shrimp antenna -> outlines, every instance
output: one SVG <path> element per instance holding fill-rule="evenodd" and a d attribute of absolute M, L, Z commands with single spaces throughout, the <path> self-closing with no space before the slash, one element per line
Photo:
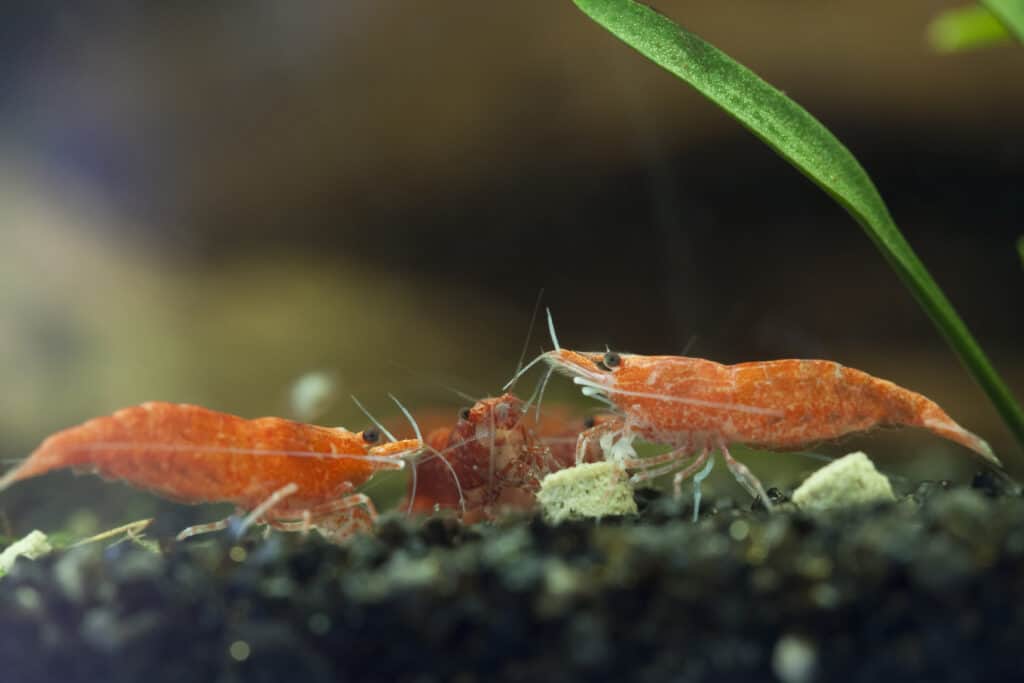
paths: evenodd
<path fill-rule="evenodd" d="M 516 374 L 511 380 L 502 387 L 503 390 L 507 390 L 524 374 L 528 371 L 536 364 L 545 358 L 546 353 L 542 353 L 535 358 L 518 372 Z"/>
<path fill-rule="evenodd" d="M 425 445 L 423 441 L 422 433 L 417 423 L 408 409 L 393 395 L 389 393 L 388 395 L 396 404 L 405 417 L 409 420 L 421 445 Z M 450 462 L 445 458 L 441 456 L 441 460 L 452 475 L 459 497 L 461 512 L 465 514 L 465 501 L 459 480 Z M 418 483 L 417 468 L 414 462 L 412 469 L 412 492 L 407 513 L 411 515 L 415 498 L 415 493 Z"/>
<path fill-rule="evenodd" d="M 692 334 L 686 344 L 679 355 L 686 356 L 691 349 L 692 349 L 698 338 L 697 334 Z"/>
<path fill-rule="evenodd" d="M 442 386 L 444 389 L 453 393 L 462 399 L 472 404 L 474 404 L 480 400 L 480 398 L 471 395 L 467 393 L 454 388 L 446 386 Z"/>
<path fill-rule="evenodd" d="M 422 444 L 423 440 L 421 431 L 416 421 L 406 407 L 393 395 L 389 393 L 388 395 L 395 403 L 411 424 L 413 428 L 418 441 Z"/>
<path fill-rule="evenodd" d="M 523 365 L 535 323 L 540 304 L 545 289 L 541 288 L 535 301 L 528 328 L 527 335 L 522 348 L 520 356 L 518 360 L 512 383 L 514 383 L 518 377 Z"/>
<path fill-rule="evenodd" d="M 414 461 L 411 472 L 411 491 L 408 497 L 409 501 L 406 513 L 407 517 L 412 515 L 414 506 L 416 491 L 418 487 L 418 469 L 417 465 Z"/>
<path fill-rule="evenodd" d="M 350 396 L 357 406 L 376 427 L 392 442 L 396 442 L 397 440 L 392 433 L 383 426 L 363 405 L 354 395 Z"/>
<path fill-rule="evenodd" d="M 525 418 L 526 415 L 529 411 L 535 399 L 537 399 L 540 388 L 540 382 L 535 387 L 533 391 L 527 401 L 523 404 L 522 413 L 521 419 Z M 540 356 L 543 356 L 543 349 Z"/>
<path fill-rule="evenodd" d="M 459 500 L 460 512 L 464 515 L 466 511 L 466 504 L 460 480 L 453 467 L 444 454 L 467 443 L 463 442 L 439 451 L 429 446 L 425 446 L 424 450 L 430 451 L 430 455 L 422 456 L 418 461 L 413 463 L 412 472 L 412 488 L 409 494 L 409 504 L 407 508 L 407 515 L 411 515 L 413 511 L 416 490 L 418 485 L 417 466 L 422 463 L 426 462 L 435 457 L 439 458 L 450 473 L 453 479 L 458 494 Z M 478 440 L 478 437 L 473 437 L 473 440 Z"/>
<path fill-rule="evenodd" d="M 546 353 L 543 352 L 524 367 L 517 372 L 511 380 L 502 387 L 503 390 L 507 390 L 526 372 L 534 365 L 545 357 Z M 549 332 L 556 352 L 561 350 L 555 331 L 552 315 L 549 308 L 546 308 Z"/>
<path fill-rule="evenodd" d="M 403 371 L 426 381 L 432 386 L 436 386 L 456 395 L 463 400 L 475 403 L 480 399 L 471 395 L 452 386 L 441 382 L 435 376 L 417 371 L 407 366 L 389 359 L 388 364 Z M 462 380 L 465 378 L 455 377 L 453 379 Z"/>
<path fill-rule="evenodd" d="M 551 339 L 556 351 L 561 351 L 555 331 L 552 314 L 549 308 L 546 308 L 548 323 L 549 331 Z"/>
<path fill-rule="evenodd" d="M 539 395 L 536 408 L 536 415 L 535 419 L 539 425 L 541 415 L 541 406 L 545 390 L 549 380 L 554 370 L 554 366 L 549 366 L 540 385 Z"/>

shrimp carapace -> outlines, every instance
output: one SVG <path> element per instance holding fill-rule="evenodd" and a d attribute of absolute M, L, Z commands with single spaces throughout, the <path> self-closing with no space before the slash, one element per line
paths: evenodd
<path fill-rule="evenodd" d="M 273 417 L 247 419 L 193 405 L 149 402 L 85 422 L 50 436 L 23 463 L 0 479 L 0 490 L 20 480 L 67 468 L 94 473 L 182 503 L 231 502 L 243 511 L 254 511 L 272 501 L 257 521 L 281 528 L 285 523 L 302 521 L 306 528 L 341 528 L 345 518 L 361 519 L 366 516 L 352 511 L 355 506 L 366 507 L 371 518 L 375 515 L 370 499 L 353 491 L 382 469 L 402 469 L 405 456 L 417 453 L 423 445 L 416 439 L 381 444 L 377 430 L 361 432 L 311 425 Z"/>

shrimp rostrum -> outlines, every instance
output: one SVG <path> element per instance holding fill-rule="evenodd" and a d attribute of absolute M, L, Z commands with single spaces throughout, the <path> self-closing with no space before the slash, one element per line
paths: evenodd
<path fill-rule="evenodd" d="M 251 420 L 193 405 L 149 402 L 88 421 L 50 436 L 22 463 L 0 479 L 0 491 L 14 483 L 60 469 L 91 472 L 174 501 L 188 504 L 230 502 L 247 515 L 242 528 L 254 523 L 285 531 L 316 530 L 328 540 L 338 541 L 373 523 L 377 514 L 371 499 L 355 490 L 380 470 L 403 469 L 404 457 L 417 454 L 423 448 L 419 438 L 383 443 L 377 429 L 355 432 L 267 417 Z M 227 527 L 228 519 L 183 530 L 178 539 Z"/>
<path fill-rule="evenodd" d="M 678 495 L 680 482 L 713 463 L 712 451 L 720 452 L 740 485 L 771 508 L 759 479 L 730 455 L 729 444 L 743 444 L 766 450 L 798 450 L 809 445 L 880 426 L 908 426 L 921 428 L 966 447 L 994 466 L 1002 466 L 986 442 L 957 424 L 933 400 L 888 381 L 832 361 L 790 359 L 727 365 L 703 359 L 677 356 L 648 356 L 613 352 L 578 352 L 559 347 L 549 312 L 549 329 L 555 349 L 542 354 L 529 365 L 544 360 L 550 369 L 570 376 L 585 395 L 603 402 L 621 417 L 582 433 L 577 447 L 582 450 L 591 439 L 599 439 L 607 455 L 634 472 L 632 479 L 638 482 L 675 471 L 675 487 Z M 659 456 L 638 459 L 631 445 L 635 438 L 669 446 L 673 449 Z"/>

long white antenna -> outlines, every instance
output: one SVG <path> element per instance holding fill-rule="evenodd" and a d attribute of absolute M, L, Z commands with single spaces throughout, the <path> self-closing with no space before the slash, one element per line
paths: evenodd
<path fill-rule="evenodd" d="M 397 440 L 392 433 L 385 428 L 361 403 L 353 394 L 352 399 L 358 407 L 383 434 L 392 442 L 396 442 Z"/>
<path fill-rule="evenodd" d="M 536 319 L 537 313 L 545 290 L 541 288 L 535 301 L 531 316 L 526 338 L 524 342 L 514 375 L 513 383 L 518 376 L 523 365 Z"/>
<path fill-rule="evenodd" d="M 417 423 L 411 414 L 399 400 L 393 395 L 389 393 L 388 395 L 396 404 L 411 424 L 413 428 L 417 438 L 422 444 L 423 440 L 421 431 Z"/>
<path fill-rule="evenodd" d="M 560 351 L 561 349 L 556 335 L 551 312 L 549 308 L 546 308 L 548 323 L 549 331 L 551 339 L 556 351 Z"/>
<path fill-rule="evenodd" d="M 502 388 L 503 391 L 507 391 L 519 378 L 528 371 L 536 364 L 545 358 L 546 353 L 542 353 L 525 366 L 507 383 Z"/>

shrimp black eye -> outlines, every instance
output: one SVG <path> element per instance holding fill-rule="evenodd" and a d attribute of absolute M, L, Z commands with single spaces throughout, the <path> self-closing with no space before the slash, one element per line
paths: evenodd
<path fill-rule="evenodd" d="M 596 418 L 593 416 L 588 416 L 584 418 L 583 425 L 585 429 L 589 429 L 594 427 L 596 423 Z"/>
<path fill-rule="evenodd" d="M 380 441 L 380 431 L 374 428 L 363 430 L 362 437 L 365 442 L 369 444 L 374 444 Z"/>
<path fill-rule="evenodd" d="M 602 357 L 602 363 L 606 368 L 610 370 L 620 366 L 621 362 L 621 356 L 615 352 L 609 351 Z"/>
<path fill-rule="evenodd" d="M 459 411 L 458 416 L 460 420 L 468 420 L 470 416 L 470 407 L 464 407 Z"/>

